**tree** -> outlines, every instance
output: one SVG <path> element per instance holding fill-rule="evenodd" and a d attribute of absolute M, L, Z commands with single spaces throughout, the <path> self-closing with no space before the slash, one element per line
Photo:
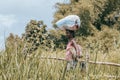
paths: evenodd
<path fill-rule="evenodd" d="M 120 0 L 70 0 L 70 3 L 57 3 L 56 6 L 56 11 L 54 17 L 53 23 L 54 23 L 58 20 L 66 16 L 71 14 L 75 14 L 79 16 L 82 22 L 81 27 L 82 28 L 78 31 L 78 35 L 86 35 L 84 36 L 91 35 L 92 35 L 98 30 L 96 29 L 101 30 L 101 26 L 104 25 L 106 25 L 110 27 L 114 25 L 116 22 L 114 18 L 115 18 L 114 12 L 115 13 L 116 11 L 120 11 Z"/>
<path fill-rule="evenodd" d="M 116 12 L 120 11 L 120 0 L 106 0 L 103 6 L 104 7 L 100 7 L 100 4 L 99 7 L 97 3 L 101 2 L 98 0 L 96 0 L 96 3 L 94 3 L 95 8 L 98 9 L 99 13 L 98 12 L 98 16 L 95 20 L 93 24 L 95 24 L 93 25 L 97 27 L 96 28 L 100 30 L 101 29 L 101 25 L 103 24 L 109 26 L 110 27 L 114 25 L 117 21 L 115 19 Z"/>
<path fill-rule="evenodd" d="M 12 34 L 14 33 L 9 33 L 11 34 L 7 37 L 5 44 L 7 53 L 8 52 L 12 52 L 12 53 L 16 52 L 17 49 L 19 49 L 23 48 L 23 43 L 22 38 L 21 38 L 17 35 Z"/>
<path fill-rule="evenodd" d="M 57 32 L 53 30 L 51 30 L 47 31 L 46 28 L 47 26 L 42 22 L 44 21 L 40 21 L 32 20 L 27 24 L 25 32 L 22 37 L 25 42 L 26 46 L 24 47 L 28 49 L 25 49 L 25 53 L 31 53 L 39 48 L 43 49 L 48 50 L 51 48 L 51 49 L 55 49 L 59 47 L 59 48 L 63 48 L 65 47 L 64 43 L 67 41 L 64 41 L 65 39 L 61 32 L 57 31 Z"/>

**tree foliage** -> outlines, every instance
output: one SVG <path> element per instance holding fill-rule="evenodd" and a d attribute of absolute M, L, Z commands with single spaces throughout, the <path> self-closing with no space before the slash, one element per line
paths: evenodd
<path fill-rule="evenodd" d="M 54 16 L 54 20 L 53 23 L 54 23 L 58 20 L 66 16 L 71 14 L 75 14 L 79 16 L 80 16 L 81 22 L 82 20 L 81 29 L 78 31 L 80 36 L 80 34 L 85 35 L 93 35 L 96 31 L 96 29 L 101 30 L 101 25 L 106 25 L 110 27 L 114 25 L 118 20 L 115 19 L 115 15 L 118 15 L 117 11 L 118 13 L 120 10 L 120 0 L 70 0 L 70 3 L 57 3 L 56 6 L 57 10 Z"/>
<path fill-rule="evenodd" d="M 18 35 L 14 35 L 13 33 L 9 33 L 11 34 L 7 37 L 5 44 L 5 47 L 7 52 L 12 52 L 13 53 L 18 49 L 22 49 L 24 45 L 23 42 L 22 37 L 21 39 Z"/>
<path fill-rule="evenodd" d="M 96 29 L 101 29 L 101 25 L 103 24 L 109 26 L 110 27 L 114 25 L 117 21 L 116 17 L 117 18 L 116 14 L 117 15 L 119 15 L 120 17 L 119 13 L 120 9 L 120 0 L 106 0 L 103 7 L 101 9 L 96 2 L 95 4 L 94 2 L 95 7 L 98 8 L 98 9 L 100 13 L 98 13 L 98 18 L 96 18 L 93 24 L 98 28 Z"/>
<path fill-rule="evenodd" d="M 63 48 L 61 49 L 65 48 L 65 45 L 64 45 L 66 41 L 64 40 L 66 39 L 62 32 L 60 31 L 56 31 L 52 30 L 48 31 L 46 29 L 47 26 L 42 22 L 44 21 L 40 21 L 32 20 L 27 24 L 25 32 L 22 37 L 23 37 L 23 41 L 24 39 L 26 46 L 25 44 L 25 48 L 28 48 L 26 49 L 25 49 L 25 53 L 30 53 L 38 49 L 39 48 L 46 49 L 44 50 L 49 50 L 51 47 L 51 51 L 53 49 L 59 48 Z"/>
<path fill-rule="evenodd" d="M 49 37 L 47 33 L 46 27 L 48 27 L 42 22 L 44 21 L 40 21 L 32 20 L 27 24 L 25 32 L 23 35 L 23 38 L 26 42 L 28 46 L 29 43 L 29 48 L 31 48 L 27 50 L 30 52 L 35 51 L 37 49 L 38 49 L 39 46 L 44 47 L 41 45 L 45 44 L 43 45 L 48 46 L 50 47 L 49 43 L 50 44 L 51 43 L 49 39 L 48 40 Z"/>

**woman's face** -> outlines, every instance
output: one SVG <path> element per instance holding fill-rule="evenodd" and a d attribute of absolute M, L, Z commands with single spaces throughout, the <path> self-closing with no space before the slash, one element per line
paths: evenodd
<path fill-rule="evenodd" d="M 74 25 L 73 27 L 74 29 L 72 30 L 78 30 L 79 28 L 79 26 L 78 25 Z"/>

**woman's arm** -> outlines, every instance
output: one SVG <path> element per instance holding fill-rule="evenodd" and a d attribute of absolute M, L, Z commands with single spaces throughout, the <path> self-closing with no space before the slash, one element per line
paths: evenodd
<path fill-rule="evenodd" d="M 77 44 L 75 40 L 73 38 L 72 43 L 72 44 L 76 51 L 77 53 Z"/>
<path fill-rule="evenodd" d="M 74 39 L 72 42 L 73 42 L 73 46 L 75 49 L 77 53 L 78 58 L 79 57 L 82 57 L 82 51 L 81 46 L 76 43 Z"/>

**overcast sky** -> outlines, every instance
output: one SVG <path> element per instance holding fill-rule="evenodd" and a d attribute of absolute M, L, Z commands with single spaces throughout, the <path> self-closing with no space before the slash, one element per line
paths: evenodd
<path fill-rule="evenodd" d="M 9 33 L 13 33 L 18 35 L 20 36 L 23 32 L 24 34 L 26 24 L 32 19 L 39 20 L 43 20 L 46 25 L 47 23 L 47 26 L 52 26 L 51 21 L 52 23 L 53 17 L 55 10 L 54 6 L 56 2 L 62 2 L 62 3 L 67 0 L 0 0 L 0 47 L 1 49 L 4 45 L 4 33 L 6 38 L 9 34 Z"/>

